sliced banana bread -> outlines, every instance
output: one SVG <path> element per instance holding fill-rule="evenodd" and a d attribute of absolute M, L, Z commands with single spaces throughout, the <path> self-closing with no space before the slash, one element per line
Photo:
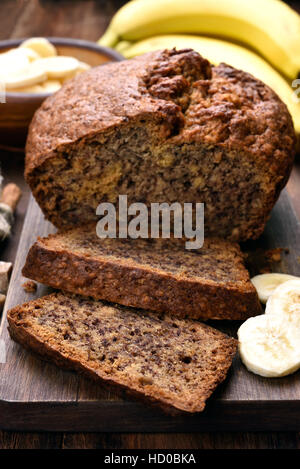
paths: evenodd
<path fill-rule="evenodd" d="M 36 352 L 43 358 L 52 360 L 59 366 L 80 371 L 104 385 L 114 386 L 144 400 L 158 404 L 167 410 L 179 410 L 187 412 L 199 412 L 204 409 L 206 401 L 218 384 L 224 380 L 236 350 L 236 340 L 208 326 L 195 321 L 174 319 L 170 316 L 136 310 L 126 307 L 99 301 L 95 301 L 68 294 L 56 293 L 14 308 L 8 314 L 9 330 L 12 338 L 27 348 Z"/>
<path fill-rule="evenodd" d="M 205 203 L 205 227 L 207 236 L 218 236 L 240 241 L 258 237 L 262 232 L 269 214 L 289 176 L 292 166 L 296 140 L 291 117 L 285 105 L 271 89 L 249 74 L 223 64 L 213 67 L 197 53 L 191 50 L 151 52 L 134 59 L 94 68 L 69 81 L 56 93 L 45 101 L 35 115 L 30 127 L 26 149 L 26 178 L 46 217 L 58 227 L 79 225 L 97 219 L 96 208 L 102 201 L 117 203 L 119 194 L 128 194 L 128 203 L 143 202 L 149 207 L 152 202 Z"/>
<path fill-rule="evenodd" d="M 97 237 L 95 227 L 91 226 L 70 230 L 43 238 L 39 238 L 29 251 L 26 262 L 22 272 L 24 276 L 59 289 L 129 306 L 170 313 L 177 316 L 198 319 L 233 319 L 242 320 L 262 312 L 257 293 L 250 280 L 248 272 L 243 263 L 243 256 L 238 245 L 225 240 L 215 239 L 206 239 L 204 245 L 201 249 L 193 251 L 186 250 L 183 241 L 179 239 L 101 239 Z"/>

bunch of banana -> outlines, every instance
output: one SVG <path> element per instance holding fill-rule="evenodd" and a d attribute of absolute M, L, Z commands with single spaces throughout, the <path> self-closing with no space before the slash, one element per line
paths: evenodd
<path fill-rule="evenodd" d="M 296 79 L 300 69 L 300 50 L 299 46 L 300 32 L 300 18 L 298 14 L 283 2 L 279 0 L 253 0 L 249 1 L 231 0 L 133 0 L 122 7 L 113 18 L 107 31 L 100 40 L 100 44 L 113 47 L 120 41 L 138 41 L 144 38 L 160 34 L 186 33 L 207 35 L 226 38 L 242 43 L 258 52 L 290 79 Z"/>
<path fill-rule="evenodd" d="M 279 0 L 253 0 L 249 2 L 237 0 L 185 0 L 133 0 L 126 4 L 117 12 L 104 35 L 98 42 L 102 45 L 113 47 L 128 58 L 158 49 L 191 48 L 197 51 L 215 65 L 224 62 L 236 68 L 247 71 L 267 84 L 278 94 L 288 107 L 294 121 L 296 131 L 300 136 L 300 96 L 297 90 L 300 86 L 296 79 L 300 71 L 300 16 L 288 6 Z M 211 36 L 204 37 L 198 34 Z M 291 88 L 294 82 L 295 89 Z"/>

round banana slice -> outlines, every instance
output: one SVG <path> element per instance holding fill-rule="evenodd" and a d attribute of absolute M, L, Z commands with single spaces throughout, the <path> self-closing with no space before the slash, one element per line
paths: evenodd
<path fill-rule="evenodd" d="M 256 289 L 260 300 L 262 303 L 266 303 L 270 296 L 279 285 L 290 280 L 298 278 L 291 275 L 279 273 L 270 273 L 258 275 L 252 278 L 251 281 Z"/>
<path fill-rule="evenodd" d="M 52 57 L 57 55 L 57 52 L 55 47 L 45 38 L 39 37 L 34 37 L 36 38 L 31 38 L 24 41 L 19 47 L 22 48 L 27 48 L 31 49 L 36 52 L 39 56 L 44 57 Z"/>
<path fill-rule="evenodd" d="M 54 57 L 41 58 L 35 61 L 34 64 L 36 68 L 42 70 L 47 74 L 48 78 L 62 78 L 67 76 L 76 71 L 78 67 L 78 61 L 76 58 L 64 56 L 58 56 Z"/>
<path fill-rule="evenodd" d="M 17 74 L 9 75 L 11 76 L 6 76 L 4 80 L 7 91 L 8 90 L 19 88 L 26 87 L 38 84 L 46 80 L 48 75 L 42 70 L 37 69 L 32 66 L 35 62 L 33 64 L 21 72 Z"/>
<path fill-rule="evenodd" d="M 11 76 L 9 75 L 20 73 L 28 67 L 29 63 L 29 59 L 25 53 L 18 49 L 12 49 L 4 53 L 0 54 L 0 74 L 1 78 Z"/>
<path fill-rule="evenodd" d="M 45 92 L 45 91 L 41 85 L 34 85 L 32 86 L 22 87 L 18 88 L 14 88 L 9 90 L 10 92 L 23 93 L 41 93 Z"/>
<path fill-rule="evenodd" d="M 62 84 L 63 84 L 70 79 L 73 78 L 81 73 L 90 69 L 92 67 L 84 62 L 80 62 L 79 60 L 78 64 L 79 64 L 77 69 L 62 78 L 60 78 Z"/>
<path fill-rule="evenodd" d="M 38 59 L 42 57 L 37 53 L 37 52 L 32 49 L 25 47 L 23 47 L 18 50 L 20 50 L 26 55 L 29 61 L 29 62 L 33 62 L 33 61 Z"/>
<path fill-rule="evenodd" d="M 80 73 L 86 71 L 90 69 L 91 67 L 90 65 L 84 62 L 80 61 L 79 60 L 79 64 L 77 69 L 76 72 Z"/>
<path fill-rule="evenodd" d="M 264 377 L 280 377 L 285 376 L 294 372 L 300 368 L 300 328 L 296 328 L 282 316 L 263 315 L 251 318 L 244 322 L 238 331 L 239 349 L 240 356 L 242 361 L 249 371 Z"/>
<path fill-rule="evenodd" d="M 282 315 L 286 319 L 290 321 L 297 322 L 300 330 L 300 278 L 295 278 L 284 283 L 278 286 L 273 293 L 269 298 L 266 305 L 266 314 L 271 315 Z"/>
<path fill-rule="evenodd" d="M 53 93 L 57 91 L 61 88 L 62 85 L 61 85 L 60 81 L 56 80 L 46 80 L 42 85 L 42 92 Z"/>

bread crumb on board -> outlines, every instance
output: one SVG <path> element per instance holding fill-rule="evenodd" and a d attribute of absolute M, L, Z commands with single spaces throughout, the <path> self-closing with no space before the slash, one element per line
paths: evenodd
<path fill-rule="evenodd" d="M 278 247 L 279 248 L 270 249 L 265 251 L 264 254 L 265 260 L 265 264 L 259 271 L 260 274 L 269 273 L 273 272 L 272 263 L 275 262 L 281 262 L 282 258 L 282 254 L 286 254 L 285 255 L 289 254 L 289 250 L 288 248 L 284 248 Z"/>
<path fill-rule="evenodd" d="M 31 280 L 27 280 L 29 281 L 25 281 L 22 285 L 23 289 L 28 293 L 32 293 L 36 292 L 37 288 L 37 283 Z"/>
<path fill-rule="evenodd" d="M 275 267 L 274 263 L 278 263 L 285 259 L 283 257 L 289 254 L 289 249 L 285 247 L 279 247 L 275 248 L 266 250 L 261 248 L 244 253 L 246 260 L 247 267 L 251 274 L 251 276 L 273 272 Z"/>
<path fill-rule="evenodd" d="M 268 250 L 265 252 L 265 256 L 272 261 L 276 262 L 280 262 L 281 260 L 282 253 L 287 254 L 289 253 L 289 249 L 287 248 L 275 248 L 273 249 Z"/>

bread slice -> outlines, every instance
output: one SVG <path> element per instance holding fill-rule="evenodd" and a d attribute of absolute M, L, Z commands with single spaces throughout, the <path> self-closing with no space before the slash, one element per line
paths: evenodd
<path fill-rule="evenodd" d="M 30 126 L 26 148 L 25 176 L 46 217 L 59 228 L 79 225 L 97 220 L 96 209 L 101 202 L 117 203 L 120 194 L 128 195 L 128 203 L 144 202 L 150 210 L 151 203 L 205 203 L 205 222 L 206 236 L 218 236 L 238 241 L 257 238 L 262 232 L 270 212 L 289 176 L 292 166 L 296 140 L 291 117 L 285 105 L 271 89 L 251 75 L 224 64 L 213 67 L 194 50 L 172 50 L 153 52 L 133 59 L 94 68 L 67 82 L 57 93 L 46 99 L 35 115 Z"/>
<path fill-rule="evenodd" d="M 238 245 L 219 239 L 206 239 L 204 245 L 201 249 L 193 251 L 186 250 L 181 239 L 98 239 L 94 225 L 70 230 L 43 238 L 39 238 L 30 250 L 22 272 L 24 276 L 59 289 L 129 306 L 170 313 L 179 317 L 187 317 L 197 319 L 233 319 L 242 320 L 261 313 L 261 306 L 255 289 L 250 281 L 248 272 L 243 263 L 243 256 Z"/>
<path fill-rule="evenodd" d="M 236 340 L 208 326 L 195 321 L 175 319 L 167 315 L 147 312 L 99 301 L 95 301 L 70 294 L 55 293 L 15 308 L 8 312 L 9 331 L 13 339 L 47 359 L 54 361 L 59 366 L 79 371 L 104 385 L 113 386 L 150 402 L 155 402 L 167 410 L 175 409 L 187 412 L 199 412 L 204 409 L 206 401 L 218 384 L 224 380 L 236 350 Z"/>

